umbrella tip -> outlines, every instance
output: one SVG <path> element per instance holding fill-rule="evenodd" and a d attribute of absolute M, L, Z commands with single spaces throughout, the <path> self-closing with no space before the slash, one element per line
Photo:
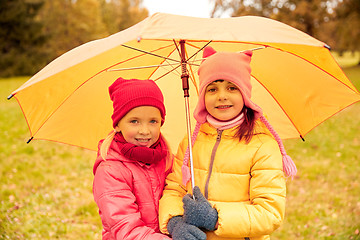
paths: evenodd
<path fill-rule="evenodd" d="M 27 144 L 29 144 L 33 138 L 32 136 L 27 142 Z"/>
<path fill-rule="evenodd" d="M 11 94 L 7 97 L 7 100 L 9 100 L 15 95 Z"/>
<path fill-rule="evenodd" d="M 328 45 L 326 44 L 323 46 L 329 50 L 331 50 L 331 47 Z"/>
<path fill-rule="evenodd" d="M 301 134 L 300 137 L 301 138 L 304 143 L 305 141 L 305 140 Z"/>

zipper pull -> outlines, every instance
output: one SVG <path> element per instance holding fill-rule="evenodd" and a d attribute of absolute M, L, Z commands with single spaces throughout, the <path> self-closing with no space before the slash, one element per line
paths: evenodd
<path fill-rule="evenodd" d="M 221 137 L 223 130 L 217 130 L 217 134 L 218 132 L 217 137 L 217 141 L 220 141 L 221 139 Z"/>

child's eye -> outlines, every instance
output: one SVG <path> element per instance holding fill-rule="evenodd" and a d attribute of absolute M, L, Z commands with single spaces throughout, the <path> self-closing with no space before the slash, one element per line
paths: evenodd
<path fill-rule="evenodd" d="M 139 123 L 138 122 L 138 120 L 131 120 L 130 123 L 135 124 Z"/>
<path fill-rule="evenodd" d="M 235 86 L 230 86 L 227 88 L 231 91 L 235 91 L 239 89 Z"/>
<path fill-rule="evenodd" d="M 207 92 L 215 92 L 217 90 L 214 88 L 209 88 L 208 87 Z"/>
<path fill-rule="evenodd" d="M 156 119 L 152 120 L 149 122 L 155 124 L 158 123 L 158 120 L 154 120 Z"/>

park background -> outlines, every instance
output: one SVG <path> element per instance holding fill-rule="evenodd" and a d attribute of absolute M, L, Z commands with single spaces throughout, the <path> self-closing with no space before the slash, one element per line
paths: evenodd
<path fill-rule="evenodd" d="M 25 120 L 19 107 L 15 100 L 6 101 L 6 97 L 52 60 L 69 50 L 86 42 L 108 36 L 129 27 L 147 17 L 149 13 L 140 0 L 1 0 L 0 5 L 0 182 L 0 239 L 101 239 L 101 224 L 96 205 L 92 196 L 92 167 L 97 153 L 91 151 L 47 141 L 36 141 L 26 144 L 29 134 Z M 296 178 L 287 180 L 288 192 L 286 218 L 284 224 L 272 235 L 272 239 L 360 239 L 360 155 L 360 127 L 359 122 L 360 104 L 356 103 L 342 111 L 323 123 L 305 136 L 305 142 L 298 140 L 285 140 L 285 147 L 297 165 L 299 171 Z M 360 0 L 354 0 L 250 0 L 242 1 L 208 0 L 214 5 L 209 17 L 220 17 L 225 11 L 233 16 L 254 15 L 272 18 L 286 23 L 311 35 L 328 44 L 332 49 L 333 55 L 356 88 L 360 90 Z"/>

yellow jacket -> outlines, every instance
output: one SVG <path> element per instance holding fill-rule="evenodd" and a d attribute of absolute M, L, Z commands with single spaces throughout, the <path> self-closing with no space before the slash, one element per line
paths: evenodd
<path fill-rule="evenodd" d="M 226 130 L 221 133 L 219 138 L 217 130 L 207 123 L 202 125 L 193 148 L 193 156 L 195 185 L 199 186 L 202 192 L 212 205 L 218 212 L 218 227 L 214 232 L 207 232 L 207 240 L 228 239 L 244 239 L 259 240 L 270 239 L 269 234 L 279 227 L 284 218 L 285 210 L 286 184 L 282 166 L 282 156 L 277 143 L 270 133 L 262 123 L 258 121 L 253 138 L 248 144 L 233 138 L 235 128 Z M 166 186 L 160 201 L 159 219 L 160 229 L 163 233 L 168 233 L 166 227 L 169 220 L 174 216 L 183 215 L 183 208 L 182 197 L 188 193 L 192 193 L 190 180 L 186 186 L 182 185 L 182 178 L 181 167 L 183 163 L 183 158 L 188 144 L 187 138 L 180 143 L 173 167 L 173 172 L 169 174 L 166 180 Z M 211 156 L 218 137 L 219 144 L 212 164 Z"/>

